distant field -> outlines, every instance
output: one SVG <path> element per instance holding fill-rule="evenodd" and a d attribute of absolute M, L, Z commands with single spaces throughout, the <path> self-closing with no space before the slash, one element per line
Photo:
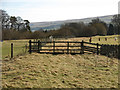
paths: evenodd
<path fill-rule="evenodd" d="M 106 44 L 111 44 L 109 45 L 113 44 L 111 45 L 116 45 L 120 44 L 120 35 L 112 35 L 108 36 L 97 36 L 93 37 L 93 43 Z M 116 41 L 115 42 L 115 37 L 117 37 Z M 100 41 L 98 41 L 98 38 L 100 38 Z M 105 41 L 105 38 L 107 38 L 107 41 Z"/>
<path fill-rule="evenodd" d="M 93 54 L 75 55 L 68 55 L 66 54 L 62 55 L 42 54 L 33 53 L 31 54 L 32 55 L 28 54 L 24 56 L 19 56 L 19 57 L 12 60 L 7 59 L 3 60 L 2 69 L 2 84 L 3 88 L 118 88 L 118 60 L 113 58 L 109 58 L 104 56 L 98 56 Z"/>
<path fill-rule="evenodd" d="M 111 44 L 116 45 L 120 44 L 120 35 L 111 35 L 109 36 L 93 36 L 92 39 L 92 43 L 106 44 L 110 44 L 111 46 Z M 78 41 L 82 41 L 83 40 L 89 42 L 89 38 L 91 37 L 83 37 L 79 38 L 73 38 L 67 39 L 71 41 L 71 40 Z M 117 37 L 117 40 L 115 42 L 115 37 Z M 105 38 L 107 38 L 107 41 L 105 41 Z M 99 40 L 100 37 L 100 42 Z"/>
<path fill-rule="evenodd" d="M 2 44 L 2 55 L 3 59 L 6 57 L 8 57 L 9 59 L 10 55 L 10 44 L 13 43 L 14 45 L 14 56 L 16 56 L 16 55 L 24 53 L 25 49 L 25 45 L 27 44 L 28 46 L 28 41 L 30 40 L 5 40 L 7 41 L 3 41 Z M 118 40 L 119 42 L 118 38 L 115 42 L 115 37 L 120 37 L 120 36 L 116 35 L 112 35 L 110 36 L 96 36 L 92 37 L 92 43 L 107 44 L 111 44 L 118 45 Z M 89 37 L 81 37 L 79 38 L 75 38 L 61 39 L 63 42 L 63 40 L 66 41 L 80 41 L 84 40 L 85 41 L 89 41 Z M 105 41 L 105 37 L 107 37 L 107 41 Z M 98 41 L 98 39 L 99 38 L 102 40 Z"/>

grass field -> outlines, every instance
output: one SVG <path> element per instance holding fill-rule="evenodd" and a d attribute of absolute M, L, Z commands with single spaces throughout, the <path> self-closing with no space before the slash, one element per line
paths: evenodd
<path fill-rule="evenodd" d="M 93 43 L 105 44 L 116 45 L 120 44 L 120 35 L 112 35 L 108 36 L 97 36 L 93 37 Z M 117 40 L 115 42 L 115 37 L 117 37 Z M 98 41 L 98 38 L 100 38 L 100 41 Z M 105 41 L 105 38 L 107 38 L 107 41 Z"/>
<path fill-rule="evenodd" d="M 5 59 L 5 57 L 8 58 L 10 58 L 10 53 L 11 49 L 10 51 L 11 43 L 13 43 L 14 51 L 14 56 L 21 54 L 25 52 L 25 45 L 29 43 L 27 42 L 30 40 L 8 40 L 3 42 L 2 43 L 2 58 Z"/>
<path fill-rule="evenodd" d="M 5 57 L 10 58 L 10 44 L 13 43 L 14 45 L 14 56 L 18 55 L 19 54 L 24 53 L 25 49 L 25 45 L 27 44 L 28 46 L 28 41 L 30 40 L 8 40 L 3 42 L 2 43 L 2 58 L 5 59 Z M 120 37 L 120 36 L 116 35 L 111 35 L 113 36 L 96 36 L 92 37 L 92 43 L 107 44 L 111 44 L 118 45 L 118 40 L 119 42 L 118 38 L 115 42 L 115 37 Z M 84 40 L 85 41 L 89 41 L 89 37 L 82 37 L 80 38 L 71 38 L 63 40 L 65 41 L 80 41 Z M 107 39 L 109 40 L 105 41 L 105 37 L 109 38 Z M 98 41 L 98 38 L 101 38 L 101 41 Z"/>
<path fill-rule="evenodd" d="M 118 60 L 114 58 L 109 58 L 105 56 L 93 54 L 75 55 L 69 55 L 65 54 L 61 55 L 43 54 L 32 53 L 30 56 L 30 54 L 26 54 L 22 56 L 15 57 L 15 58 L 11 60 L 9 59 L 10 51 L 10 43 L 14 43 L 14 55 L 17 55 L 24 52 L 23 47 L 27 44 L 29 40 L 8 40 L 10 41 L 6 41 L 2 42 L 3 47 L 2 48 L 3 54 L 2 52 L 3 57 L 2 66 L 2 84 L 3 88 L 14 88 L 12 87 L 19 88 L 68 88 L 117 88 L 118 86 Z M 113 38 L 117 36 L 115 35 L 111 36 L 108 36 L 108 39 L 107 43 L 104 39 L 107 36 L 99 36 L 92 37 L 93 43 L 108 44 L 118 44 L 118 39 L 116 42 Z M 68 41 L 81 41 L 83 40 L 88 42 L 89 38 L 83 37 L 81 38 L 75 38 L 65 39 Z M 99 37 L 101 38 L 101 41 L 97 41 Z"/>
<path fill-rule="evenodd" d="M 12 60 L 6 59 L 7 60 L 3 60 L 2 73 L 2 84 L 3 88 L 14 88 L 12 87 L 19 88 L 117 88 L 118 82 L 118 60 L 113 58 L 111 59 L 107 57 L 103 56 L 99 56 L 91 54 L 77 55 L 66 55 L 68 54 L 60 55 L 42 54 L 32 53 L 30 56 L 30 54 L 23 56 L 19 56 L 19 57 Z"/>
<path fill-rule="evenodd" d="M 120 35 L 112 35 L 108 36 L 93 36 L 92 38 L 92 42 L 90 43 L 94 43 L 105 44 L 116 45 L 120 44 Z M 83 40 L 89 42 L 89 37 L 82 37 L 80 38 L 72 38 L 69 40 L 79 41 Z M 115 37 L 117 37 L 117 40 L 115 42 Z M 105 38 L 107 38 L 107 41 L 105 41 Z M 98 40 L 100 37 L 100 41 Z"/>

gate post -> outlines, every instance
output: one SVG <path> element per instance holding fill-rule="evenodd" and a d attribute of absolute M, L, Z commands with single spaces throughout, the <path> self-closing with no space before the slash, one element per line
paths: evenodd
<path fill-rule="evenodd" d="M 11 58 L 13 58 L 13 43 L 11 43 Z"/>
<path fill-rule="evenodd" d="M 118 45 L 118 59 L 120 59 L 120 45 Z"/>
<path fill-rule="evenodd" d="M 99 44 L 97 42 L 97 55 L 99 55 Z"/>
<path fill-rule="evenodd" d="M 40 51 L 41 49 L 42 51 L 42 44 L 40 40 L 39 47 L 39 53 Z"/>
<path fill-rule="evenodd" d="M 81 54 L 84 54 L 84 41 L 82 39 L 81 46 Z"/>
<path fill-rule="evenodd" d="M 69 42 L 67 42 L 67 54 L 69 54 Z"/>
<path fill-rule="evenodd" d="M 30 55 L 32 51 L 31 50 L 31 40 L 29 40 L 29 53 Z"/>
<path fill-rule="evenodd" d="M 38 40 L 38 51 L 39 53 L 40 45 L 40 40 Z"/>

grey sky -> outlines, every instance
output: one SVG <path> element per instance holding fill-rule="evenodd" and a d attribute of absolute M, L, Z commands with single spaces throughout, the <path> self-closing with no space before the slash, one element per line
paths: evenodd
<path fill-rule="evenodd" d="M 101 16 L 108 15 L 117 14 L 118 12 L 118 1 L 120 0 L 1 0 L 0 3 L 0 8 L 7 11 L 8 14 L 12 16 L 19 16 L 23 18 L 23 19 L 27 19 L 31 22 L 51 21 L 61 20 L 72 19 L 77 19 L 89 17 Z"/>

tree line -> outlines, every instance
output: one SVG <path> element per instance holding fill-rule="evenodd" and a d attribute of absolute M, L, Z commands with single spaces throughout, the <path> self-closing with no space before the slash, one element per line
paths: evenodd
<path fill-rule="evenodd" d="M 30 31 L 30 28 L 29 23 L 31 23 L 27 20 L 23 20 L 21 17 L 17 16 L 19 17 L 12 16 L 10 16 L 5 12 L 7 11 L 1 10 L 0 11 L 1 13 L 0 18 L 2 26 L 2 30 L 6 30 L 4 29 L 9 30 L 23 31 Z"/>
<path fill-rule="evenodd" d="M 23 33 L 30 33 L 31 32 L 29 24 L 30 23 L 29 20 L 24 20 L 20 17 L 19 16 L 17 17 L 8 15 L 6 11 L 2 10 L 0 10 L 0 14 L 1 12 L 0 16 L 0 20 L 2 27 L 2 39 L 5 40 L 17 39 L 21 39 L 26 38 L 26 35 Z"/>
<path fill-rule="evenodd" d="M 29 22 L 30 24 L 29 20 L 24 20 L 20 17 L 10 16 L 5 12 L 7 11 L 1 10 L 0 11 L 3 14 L 1 15 L 0 16 L 0 20 L 2 24 L 2 39 L 5 40 L 23 39 L 31 39 L 48 38 L 50 36 L 57 37 L 55 38 L 64 37 L 62 38 L 69 37 L 89 37 L 97 35 L 109 35 L 120 34 L 120 15 L 118 14 L 119 15 L 114 15 L 112 21 L 111 19 L 111 23 L 109 25 L 105 23 L 106 22 L 100 20 L 99 18 L 93 19 L 90 23 L 86 24 L 84 22 L 74 23 L 67 23 L 63 25 L 61 25 L 60 29 L 56 30 L 52 30 L 46 31 L 48 30 L 43 30 L 32 32 L 30 29 Z"/>
<path fill-rule="evenodd" d="M 44 34 L 42 34 L 47 37 L 48 37 L 52 35 L 52 36 L 57 38 L 61 37 L 65 38 L 63 37 L 89 37 L 99 35 L 104 35 L 102 36 L 109 35 L 113 35 L 120 34 L 120 14 L 116 14 L 118 15 L 114 15 L 113 18 L 112 18 L 110 23 L 108 24 L 103 21 L 102 21 L 98 18 L 93 19 L 90 23 L 86 24 L 84 22 L 74 23 L 67 23 L 61 26 L 60 29 L 56 30 L 52 30 L 48 31 L 46 30 Z M 36 37 L 36 38 L 40 38 L 42 35 L 40 35 L 38 34 L 41 33 L 41 31 L 35 31 L 35 33 L 39 35 L 35 35 L 37 36 Z"/>

